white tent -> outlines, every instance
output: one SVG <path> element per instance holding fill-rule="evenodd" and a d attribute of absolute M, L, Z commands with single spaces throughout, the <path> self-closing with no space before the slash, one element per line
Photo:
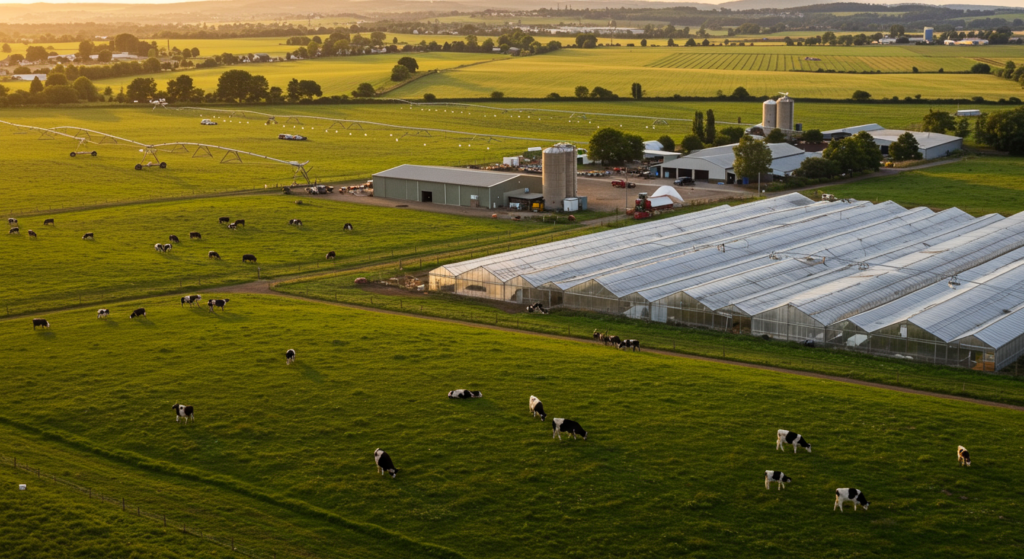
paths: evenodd
<path fill-rule="evenodd" d="M 684 204 L 684 200 L 673 186 L 667 185 L 663 185 L 654 192 L 651 198 L 666 196 L 671 198 L 675 202 L 679 204 Z"/>

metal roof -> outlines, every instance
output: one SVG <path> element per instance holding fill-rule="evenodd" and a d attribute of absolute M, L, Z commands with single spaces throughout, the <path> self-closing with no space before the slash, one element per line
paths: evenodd
<path fill-rule="evenodd" d="M 733 148 L 739 144 L 731 144 L 694 151 L 689 154 L 659 165 L 664 168 L 688 168 L 688 165 L 692 165 L 694 159 L 698 159 L 726 169 L 733 168 L 735 156 Z M 769 143 L 768 145 L 772 152 L 773 160 L 804 154 L 804 150 L 786 143 Z"/>
<path fill-rule="evenodd" d="M 490 188 L 506 182 L 522 175 L 499 172 L 447 167 L 414 165 L 405 164 L 397 167 L 376 173 L 373 177 L 379 177 L 440 183 L 448 184 Z"/>
<path fill-rule="evenodd" d="M 954 136 L 932 132 L 927 132 L 900 130 L 890 130 L 887 129 L 867 132 L 877 141 L 879 140 L 890 143 L 894 142 L 903 134 L 908 132 L 914 136 L 922 150 L 940 146 L 955 142 L 962 142 L 961 138 Z"/>

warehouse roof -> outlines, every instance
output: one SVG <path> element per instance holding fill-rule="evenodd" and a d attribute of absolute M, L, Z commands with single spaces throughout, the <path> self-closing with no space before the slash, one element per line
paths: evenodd
<path fill-rule="evenodd" d="M 711 164 L 728 169 L 733 167 L 735 159 L 734 148 L 737 144 L 726 145 L 698 150 L 677 159 L 663 163 L 660 167 L 669 168 L 686 168 L 693 163 L 693 159 L 703 160 Z M 801 161 L 806 157 L 806 153 L 801 149 L 786 143 L 771 143 L 767 144 L 772 152 L 773 160 L 790 157 L 795 157 L 799 156 Z"/>
<path fill-rule="evenodd" d="M 462 185 L 478 187 L 493 187 L 523 175 L 498 172 L 449 167 L 414 165 L 406 164 L 377 173 L 373 176 L 378 177 Z"/>
<path fill-rule="evenodd" d="M 890 143 L 894 142 L 903 134 L 909 132 L 914 136 L 922 150 L 940 146 L 953 142 L 961 141 L 960 137 L 932 132 L 926 132 L 899 130 L 890 130 L 886 129 L 867 132 L 877 141 L 879 140 Z"/>

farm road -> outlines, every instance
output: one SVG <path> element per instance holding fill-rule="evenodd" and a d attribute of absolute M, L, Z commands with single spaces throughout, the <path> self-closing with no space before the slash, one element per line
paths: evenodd
<path fill-rule="evenodd" d="M 394 311 L 304 297 L 277 292 L 272 289 L 275 282 L 264 280 L 260 281 L 218 288 L 209 291 L 220 293 L 238 293 L 267 295 L 340 307 L 349 309 L 446 323 L 495 331 L 515 333 L 575 343 L 600 345 L 590 340 L 484 324 Z M 645 352 L 675 358 L 722 364 L 801 376 L 911 394 L 963 402 L 1024 412 L 1024 407 L 972 398 L 950 395 L 816 373 L 707 357 L 683 354 L 666 350 L 644 349 Z"/>

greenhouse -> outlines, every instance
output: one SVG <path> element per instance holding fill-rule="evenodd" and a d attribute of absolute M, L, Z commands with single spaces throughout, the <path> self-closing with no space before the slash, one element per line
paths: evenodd
<path fill-rule="evenodd" d="M 860 201 L 813 202 L 797 193 L 733 207 L 725 206 L 443 266 L 430 272 L 430 289 L 468 296 L 622 315 L 637 319 L 708 328 L 846 348 L 988 370 L 1003 368 L 1024 353 L 1024 297 L 1009 287 L 1024 268 L 1024 214 L 1006 218 L 996 214 L 975 218 L 956 208 L 938 212 L 924 208 L 906 209 L 892 202 L 876 204 Z M 971 312 L 956 312 L 957 326 L 940 328 L 935 321 L 959 304 Z M 1001 299 L 992 295 L 993 290 L 1005 292 Z"/>

